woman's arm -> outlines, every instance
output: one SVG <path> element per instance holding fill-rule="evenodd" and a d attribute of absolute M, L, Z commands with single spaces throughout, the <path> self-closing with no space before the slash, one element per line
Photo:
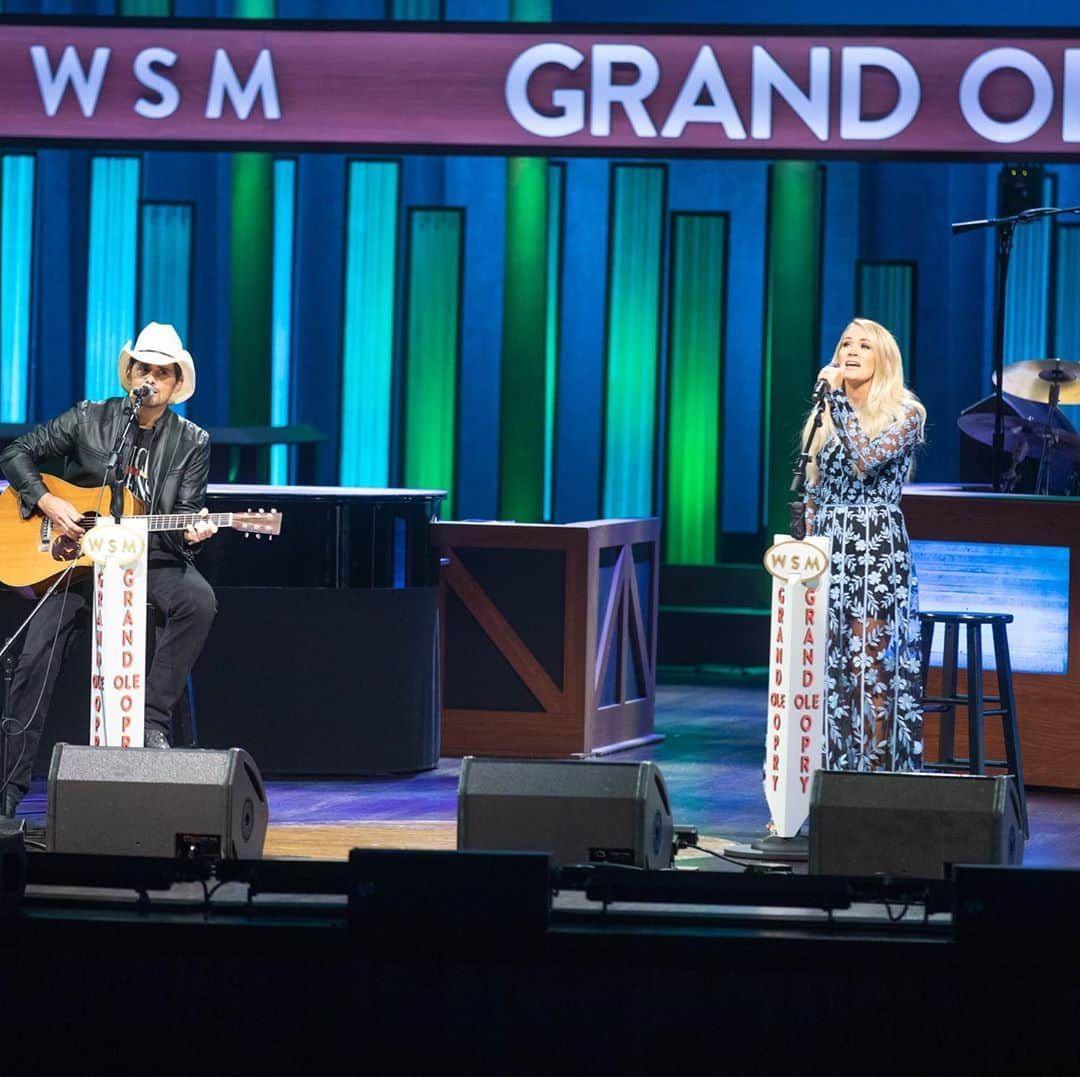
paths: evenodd
<path fill-rule="evenodd" d="M 918 413 L 912 408 L 907 409 L 901 419 L 873 438 L 868 437 L 861 429 L 856 412 L 842 391 L 832 390 L 826 394 L 836 432 L 847 454 L 864 474 L 877 471 L 890 461 L 906 453 L 919 442 L 920 422 Z"/>

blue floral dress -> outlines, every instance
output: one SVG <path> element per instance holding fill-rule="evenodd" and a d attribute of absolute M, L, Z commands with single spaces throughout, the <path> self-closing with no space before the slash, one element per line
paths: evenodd
<path fill-rule="evenodd" d="M 818 453 L 818 480 L 807 488 L 808 532 L 831 539 L 825 715 L 825 766 L 830 769 L 907 771 L 922 769 L 921 655 L 917 584 L 900 498 L 919 436 L 919 417 L 913 409 L 872 440 L 861 431 L 855 411 L 841 389 L 826 394 L 836 432 Z"/>

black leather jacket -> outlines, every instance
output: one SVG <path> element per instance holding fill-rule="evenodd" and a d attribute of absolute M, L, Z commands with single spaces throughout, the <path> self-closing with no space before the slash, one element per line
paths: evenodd
<path fill-rule="evenodd" d="M 46 490 L 38 465 L 43 459 L 66 457 L 63 479 L 75 485 L 93 487 L 101 484 L 104 469 L 116 437 L 126 419 L 126 398 L 118 397 L 96 402 L 84 401 L 14 440 L 0 455 L 0 469 L 19 496 L 22 517 L 29 517 Z M 167 409 L 154 427 L 149 457 L 149 480 L 154 502 L 146 510 L 155 513 L 196 512 L 204 506 L 210 459 L 209 436 L 204 429 Z M 160 533 L 162 548 L 190 560 L 194 549 L 183 542 L 181 533 Z"/>

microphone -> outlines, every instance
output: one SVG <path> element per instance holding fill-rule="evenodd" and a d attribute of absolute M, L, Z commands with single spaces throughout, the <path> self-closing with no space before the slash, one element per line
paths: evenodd
<path fill-rule="evenodd" d="M 988 227 L 998 223 L 997 219 L 985 219 L 973 220 L 951 223 L 951 229 L 954 235 L 977 229 Z"/>
<path fill-rule="evenodd" d="M 139 401 L 145 400 L 148 397 L 154 395 L 156 391 L 152 386 L 147 385 L 143 385 L 131 390 L 130 396 Z"/>
<path fill-rule="evenodd" d="M 811 402 L 815 405 L 820 404 L 824 399 L 826 393 L 830 387 L 828 382 L 823 378 L 819 378 L 815 383 L 812 394 Z"/>

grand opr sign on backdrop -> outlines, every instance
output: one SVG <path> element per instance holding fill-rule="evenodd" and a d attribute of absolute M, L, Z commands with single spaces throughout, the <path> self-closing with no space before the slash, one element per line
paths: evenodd
<path fill-rule="evenodd" d="M 526 152 L 743 153 L 909 153 L 1066 155 L 1075 153 L 1080 139 L 1080 39 L 716 33 L 563 33 L 551 26 L 538 32 L 394 30 L 201 27 L 0 23 L 0 139 L 462 148 Z"/>

